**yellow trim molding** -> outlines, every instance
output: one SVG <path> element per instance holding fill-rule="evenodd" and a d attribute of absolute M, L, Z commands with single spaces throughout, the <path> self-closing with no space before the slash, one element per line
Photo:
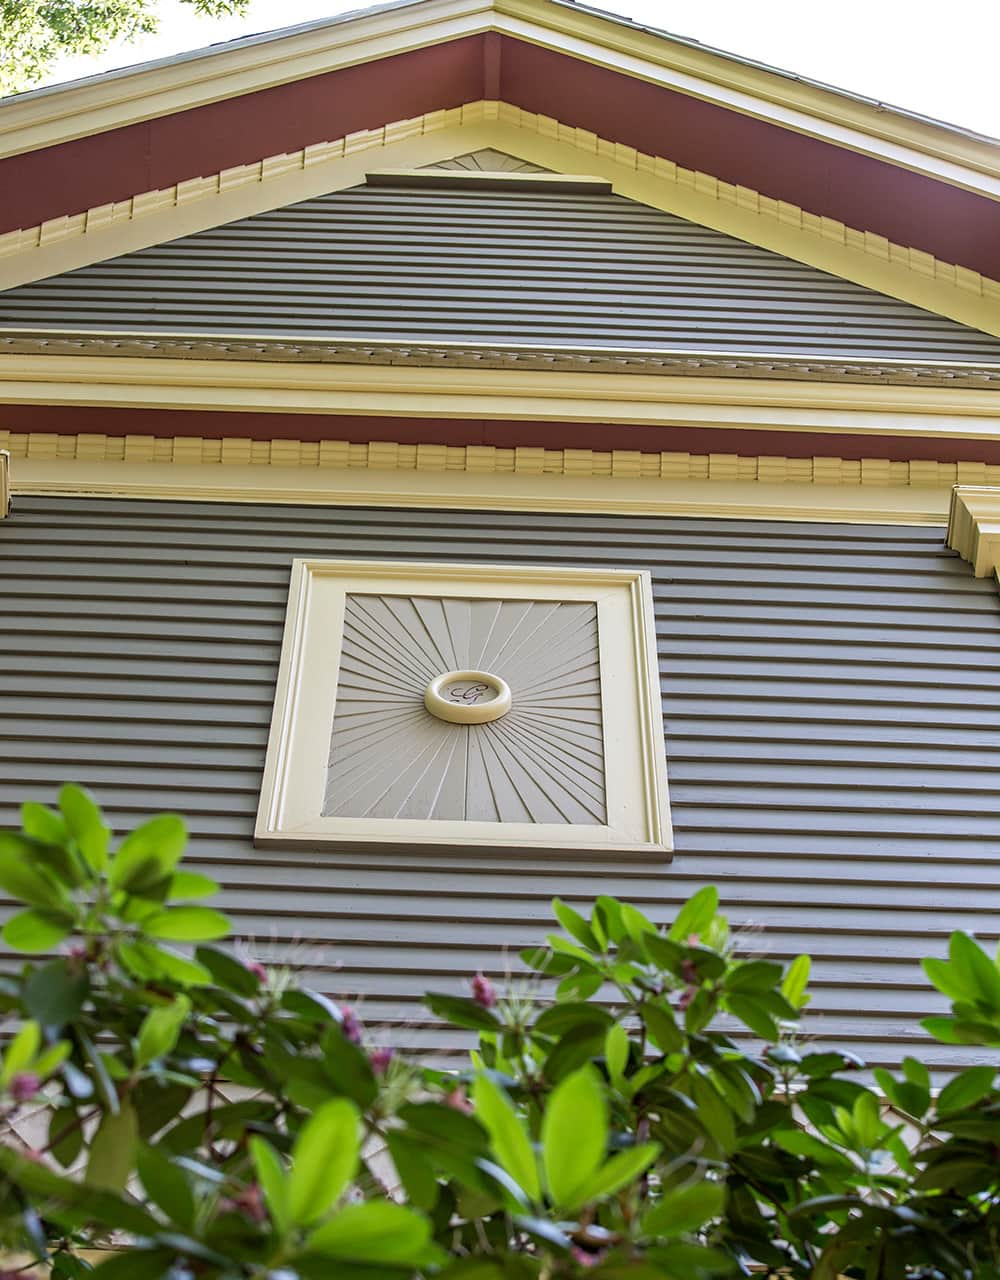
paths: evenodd
<path fill-rule="evenodd" d="M 952 484 L 1000 481 L 999 468 L 973 463 L 891 463 L 881 460 L 742 458 L 735 455 L 640 454 L 624 450 L 605 455 L 585 450 L 494 449 L 483 446 L 399 445 L 387 441 L 361 445 L 343 442 L 155 440 L 151 437 L 127 437 L 104 450 L 99 437 L 81 438 L 81 457 L 62 456 L 51 436 L 19 458 L 13 468 L 12 491 L 17 495 L 198 501 L 557 512 L 588 512 L 830 522 L 946 525 Z"/>
<path fill-rule="evenodd" d="M 978 193 L 1000 198 L 1000 160 L 992 140 L 840 91 L 608 15 L 547 0 L 426 0 L 351 17 L 327 20 L 259 36 L 100 77 L 21 95 L 0 108 L 0 155 L 12 155 L 468 35 L 496 31 L 693 96 Z"/>
<path fill-rule="evenodd" d="M 89 357 L 0 354 L 0 405 L 83 406 L 453 419 L 707 427 L 811 432 L 828 436 L 862 434 L 1000 440 L 1000 394 L 988 389 L 841 383 L 737 377 L 667 377 L 659 375 L 495 369 L 201 360 L 146 357 Z"/>
<path fill-rule="evenodd" d="M 981 577 L 996 573 L 1000 578 L 1000 486 L 959 485 L 952 492 L 946 543 L 972 565 L 976 576 Z"/>
<path fill-rule="evenodd" d="M 6 289 L 284 205 L 360 184 L 371 168 L 420 168 L 471 150 L 493 147 L 561 174 L 584 174 L 610 181 L 618 194 L 752 243 L 1000 337 L 1000 284 L 966 268 L 941 262 L 926 253 L 715 178 L 504 103 L 481 101 L 391 124 L 168 187 L 0 237 L 0 289 Z"/>
<path fill-rule="evenodd" d="M 163 437 L 137 434 L 125 435 L 0 432 L 0 449 L 20 461 L 63 464 L 63 474 L 72 475 L 68 462 L 255 468 L 264 480 L 267 469 L 282 468 L 313 470 L 440 473 L 461 473 L 474 476 L 548 476 L 634 480 L 703 481 L 889 488 L 914 487 L 949 490 L 955 485 L 1000 484 L 1000 465 L 972 462 L 943 462 L 918 460 L 848 459 L 833 456 L 795 457 L 664 451 L 565 449 L 377 441 L 355 443 L 339 439 L 314 442 L 286 439 Z"/>
<path fill-rule="evenodd" d="M 4 519 L 9 514 L 10 508 L 10 452 L 5 449 L 0 449 L 0 519 Z"/>

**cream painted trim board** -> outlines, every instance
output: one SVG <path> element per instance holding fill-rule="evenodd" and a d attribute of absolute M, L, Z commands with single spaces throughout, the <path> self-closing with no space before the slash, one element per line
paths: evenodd
<path fill-rule="evenodd" d="M 563 175 L 582 173 L 609 180 L 617 194 L 736 237 L 1000 337 L 1000 283 L 878 236 L 702 174 L 501 102 L 483 101 L 399 122 L 156 191 L 0 237 L 0 290 L 9 288 L 291 203 L 361 184 L 377 155 L 378 167 L 419 168 L 478 148 L 493 147 Z"/>
<path fill-rule="evenodd" d="M 0 449 L 0 521 L 10 514 L 10 452 L 5 449 Z"/>
<path fill-rule="evenodd" d="M 0 107 L 0 155 L 16 154 L 348 66 L 356 65 L 466 35 L 495 30 L 681 92 L 976 192 L 1000 199 L 1000 161 L 993 141 L 866 100 L 590 10 L 546 0 L 427 0 L 348 18 L 321 22 L 23 96 Z"/>
<path fill-rule="evenodd" d="M 430 470 L 330 469 L 318 466 L 234 464 L 216 468 L 199 463 L 117 462 L 27 458 L 16 462 L 12 483 L 13 495 L 345 506 L 707 517 L 818 522 L 944 526 L 947 522 L 950 485 L 897 485 L 880 483 L 874 474 L 868 483 L 839 484 L 836 467 L 828 482 L 817 469 L 817 483 L 781 479 L 740 480 L 738 458 L 723 455 L 713 467 L 715 479 L 653 478 L 573 474 L 570 457 L 566 474 L 439 469 Z M 968 479 L 985 479 L 983 468 Z"/>
<path fill-rule="evenodd" d="M 773 355 L 742 351 L 664 349 L 606 346 L 594 347 L 502 343 L 482 344 L 443 339 L 428 343 L 376 339 L 349 341 L 288 338 L 275 335 L 154 333 L 139 331 L 61 331 L 0 326 L 0 355 L 99 356 L 241 361 L 269 360 L 283 364 L 407 365 L 414 367 L 536 370 L 542 372 L 649 374 L 670 377 L 738 377 L 759 379 L 931 387 L 1000 389 L 1000 363 L 953 360 L 931 362 L 894 358 Z"/>
<path fill-rule="evenodd" d="M 831 456 L 797 457 L 631 450 L 550 449 L 532 446 L 507 447 L 378 441 L 354 443 L 344 440 L 302 441 L 294 439 L 257 440 L 244 437 L 157 437 L 145 435 L 22 433 L 0 430 L 0 446 L 16 459 L 37 463 L 117 463 L 186 466 L 254 467 L 263 476 L 270 469 L 463 473 L 473 476 L 493 475 L 676 481 L 716 481 L 802 485 L 874 486 L 880 488 L 916 487 L 947 489 L 957 484 L 1000 483 L 1000 465 L 971 462 L 942 462 L 918 460 L 852 459 Z"/>
<path fill-rule="evenodd" d="M 1000 397 L 994 390 L 927 386 L 865 385 L 738 377 L 670 378 L 657 375 L 493 369 L 195 360 L 170 358 L 61 356 L 0 354 L 0 404 L 383 416 L 432 419 L 468 419 L 703 427 L 812 432 L 828 437 L 847 434 L 1000 439 Z M 836 453 L 832 440 L 822 453 Z"/>
<path fill-rule="evenodd" d="M 346 843 L 350 846 L 496 847 L 555 851 L 568 848 L 601 856 L 620 850 L 661 859 L 672 847 L 652 598 L 649 573 L 624 570 L 433 563 L 412 563 L 297 559 L 293 562 L 285 631 L 255 834 L 255 844 L 319 848 Z M 335 817 L 323 813 L 337 694 L 347 596 L 357 594 L 594 603 L 597 615 L 601 701 L 600 713 L 607 820 L 606 824 L 506 822 L 403 818 Z M 454 734 L 468 732 L 468 726 L 454 726 Z M 516 740 L 507 747 L 516 758 Z"/>
<path fill-rule="evenodd" d="M 959 484 L 952 491 L 946 543 L 972 565 L 976 576 L 1000 575 L 1000 486 L 965 485 Z"/>

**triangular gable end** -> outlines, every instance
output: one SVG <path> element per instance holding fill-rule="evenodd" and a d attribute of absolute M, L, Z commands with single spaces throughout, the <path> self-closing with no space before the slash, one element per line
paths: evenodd
<path fill-rule="evenodd" d="M 722 182 L 664 160 L 610 144 L 498 102 L 480 102 L 283 155 L 162 190 L 137 194 L 134 199 L 0 237 L 0 289 L 7 289 L 268 210 L 356 186 L 373 170 L 423 168 L 477 153 L 512 155 L 532 170 L 566 175 L 589 174 L 608 180 L 619 195 L 735 237 L 987 333 L 1000 334 L 1000 284 L 918 252 Z"/>
<path fill-rule="evenodd" d="M 542 172 L 541 166 L 495 149 L 480 149 L 409 173 L 373 175 L 369 183 L 274 209 L 0 293 L 0 328 L 14 331 L 298 339 L 329 343 L 363 341 L 521 345 L 578 349 L 768 354 L 855 359 L 980 363 L 1000 363 L 1000 341 L 982 332 L 726 234 L 615 194 L 605 181 Z"/>

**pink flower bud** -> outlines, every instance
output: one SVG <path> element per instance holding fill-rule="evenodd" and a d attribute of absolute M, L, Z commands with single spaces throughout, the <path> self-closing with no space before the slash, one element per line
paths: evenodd
<path fill-rule="evenodd" d="M 470 981 L 473 1000 L 485 1009 L 491 1009 L 497 1005 L 497 997 L 495 989 L 489 978 L 479 972 Z"/>
<path fill-rule="evenodd" d="M 30 1100 L 39 1092 L 42 1086 L 42 1082 L 36 1074 L 29 1072 L 15 1074 L 9 1085 L 9 1091 L 15 1102 L 22 1103 Z"/>
<path fill-rule="evenodd" d="M 353 1009 L 348 1006 L 340 1005 L 340 1012 L 342 1017 L 341 1030 L 344 1036 L 351 1042 L 355 1044 L 360 1044 L 362 1037 L 362 1026 Z"/>
<path fill-rule="evenodd" d="M 570 1256 L 581 1266 L 587 1268 L 594 1267 L 600 1264 L 605 1254 L 606 1250 L 600 1250 L 596 1252 L 592 1252 L 577 1245 L 573 1245 L 570 1250 Z"/>
<path fill-rule="evenodd" d="M 373 1072 L 377 1076 L 381 1076 L 385 1075 L 395 1055 L 395 1051 L 390 1047 L 381 1047 L 373 1050 L 370 1055 L 370 1062 Z"/>
<path fill-rule="evenodd" d="M 464 1088 L 458 1087 L 446 1094 L 443 1101 L 445 1105 L 457 1111 L 467 1114 L 472 1114 L 473 1108 L 466 1095 Z"/>
<path fill-rule="evenodd" d="M 258 979 L 259 982 L 266 983 L 268 975 L 266 968 L 259 961 L 249 960 L 244 961 L 244 966 L 248 972 Z"/>

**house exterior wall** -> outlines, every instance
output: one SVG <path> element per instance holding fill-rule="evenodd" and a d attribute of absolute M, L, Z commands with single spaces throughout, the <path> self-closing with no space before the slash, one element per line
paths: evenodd
<path fill-rule="evenodd" d="M 89 784 L 120 831 L 162 808 L 186 813 L 192 832 L 192 862 L 224 883 L 224 903 L 253 954 L 285 956 L 325 992 L 356 1001 L 384 1040 L 407 1048 L 453 1049 L 459 1042 L 419 1008 L 424 988 L 458 988 L 472 972 L 517 968 L 517 949 L 540 941 L 549 926 L 551 895 L 585 903 L 601 892 L 622 896 L 664 919 L 701 884 L 716 882 L 743 949 L 785 960 L 804 950 L 815 957 L 811 1036 L 855 1051 L 872 1065 L 893 1064 L 915 1044 L 917 1020 L 935 1007 L 917 964 L 923 954 L 941 954 L 954 927 L 996 941 L 1000 839 L 997 828 L 1000 603 L 993 585 L 944 548 L 941 529 L 858 525 L 20 497 L 0 529 L 0 654 L 6 685 L 0 729 L 0 825 L 10 825 L 23 798 L 51 801 L 60 781 Z M 676 854 L 671 862 L 477 850 L 448 853 L 255 850 L 252 837 L 293 556 L 647 567 L 653 577 Z M 976 1053 L 922 1042 L 924 1060 L 945 1070 L 970 1061 Z"/>

